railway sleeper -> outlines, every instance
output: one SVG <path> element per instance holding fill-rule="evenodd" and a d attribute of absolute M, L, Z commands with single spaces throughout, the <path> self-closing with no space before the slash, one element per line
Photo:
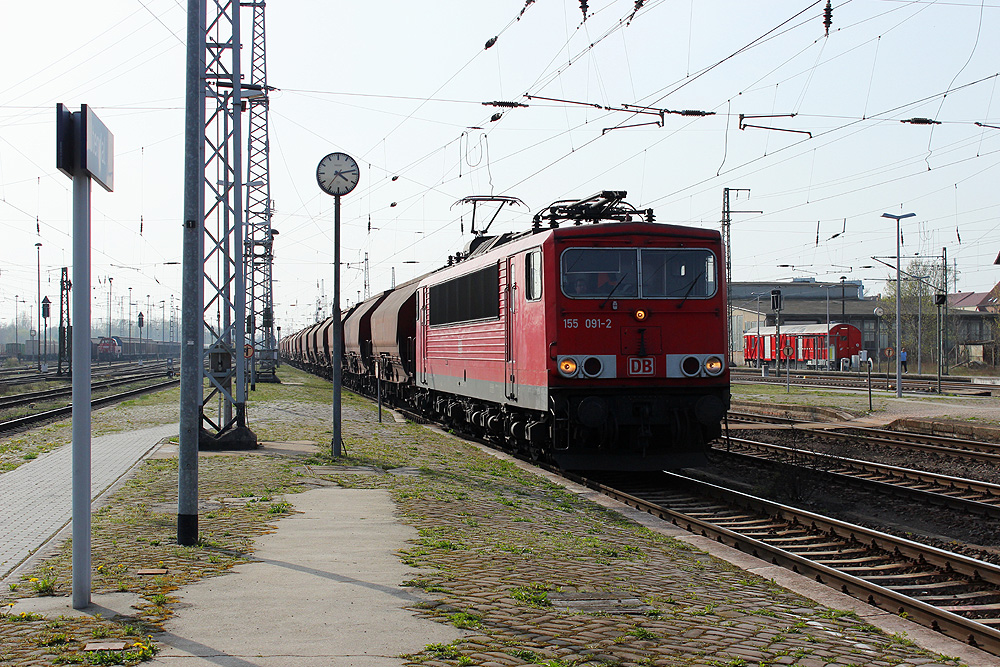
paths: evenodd
<path fill-rule="evenodd" d="M 899 586 L 926 586 L 934 583 L 938 583 L 945 574 L 941 570 L 935 569 L 891 575 L 876 575 L 864 578 L 870 582 L 888 586 L 895 584 Z M 902 584 L 901 581 L 907 581 L 911 584 Z"/>
<path fill-rule="evenodd" d="M 1000 592 L 996 591 L 967 591 L 948 595 L 913 595 L 912 597 L 926 604 L 937 606 L 954 605 L 958 603 L 965 603 L 977 605 L 995 604 L 1000 603 Z M 995 624 L 1000 625 L 1000 619 L 996 619 Z"/>

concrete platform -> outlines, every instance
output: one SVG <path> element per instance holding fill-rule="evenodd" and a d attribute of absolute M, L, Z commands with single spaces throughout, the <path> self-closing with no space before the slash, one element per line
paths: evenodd
<path fill-rule="evenodd" d="M 162 633 L 153 636 L 163 650 L 148 664 L 239 667 L 250 666 L 330 666 L 385 667 L 404 664 L 398 655 L 419 652 L 429 643 L 448 643 L 462 635 L 456 628 L 416 616 L 410 608 L 424 600 L 411 588 L 402 588 L 399 583 L 416 575 L 413 569 L 403 565 L 396 554 L 417 532 L 393 519 L 394 506 L 386 491 L 331 488 L 316 489 L 290 497 L 299 513 L 282 520 L 278 531 L 259 539 L 254 562 L 236 567 L 231 575 L 206 580 L 175 592 L 183 604 Z"/>

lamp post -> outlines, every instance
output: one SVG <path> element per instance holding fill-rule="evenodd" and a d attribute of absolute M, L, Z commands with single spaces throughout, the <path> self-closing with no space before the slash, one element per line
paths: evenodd
<path fill-rule="evenodd" d="M 18 354 L 18 310 L 17 312 L 18 295 L 15 294 L 14 300 L 15 310 L 15 318 L 14 322 L 15 334 L 15 354 Z"/>
<path fill-rule="evenodd" d="M 108 315 L 108 334 L 109 342 L 112 335 L 112 304 L 113 282 L 113 278 L 109 276 L 108 281 L 109 286 Z"/>
<path fill-rule="evenodd" d="M 846 307 L 846 301 L 845 284 L 846 276 L 841 276 L 840 280 L 842 291 L 842 297 L 841 301 L 842 303 L 842 323 L 846 323 L 846 317 L 845 313 Z"/>
<path fill-rule="evenodd" d="M 883 213 L 881 217 L 896 220 L 896 312 L 895 335 L 896 383 L 896 392 L 897 398 L 902 398 L 902 371 L 900 351 L 901 347 L 901 289 L 900 248 L 901 241 L 900 230 L 900 220 L 905 218 L 914 217 L 916 213 L 909 213 L 898 215 L 887 213 Z"/>
<path fill-rule="evenodd" d="M 884 313 L 884 309 L 880 307 L 876 307 L 873 312 L 876 317 L 876 338 L 875 353 L 877 361 L 879 365 L 878 372 L 881 372 L 881 352 L 880 329 L 881 318 Z"/>
<path fill-rule="evenodd" d="M 132 344 L 132 328 L 133 324 L 132 319 L 132 287 L 129 287 L 128 306 L 128 320 L 129 324 L 128 335 L 128 344 L 129 348 L 135 347 Z M 129 351 L 134 352 L 134 349 Z"/>

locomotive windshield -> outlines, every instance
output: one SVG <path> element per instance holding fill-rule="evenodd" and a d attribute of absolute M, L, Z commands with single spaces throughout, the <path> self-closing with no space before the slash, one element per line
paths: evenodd
<path fill-rule="evenodd" d="M 573 298 L 606 298 L 610 296 L 617 298 L 707 298 L 713 296 L 717 289 L 716 263 L 714 253 L 705 249 L 648 249 L 570 248 L 562 254 L 562 286 L 565 294 Z"/>

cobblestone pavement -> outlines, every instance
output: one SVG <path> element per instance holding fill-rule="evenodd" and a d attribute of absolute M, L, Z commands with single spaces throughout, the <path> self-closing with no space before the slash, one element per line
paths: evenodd
<path fill-rule="evenodd" d="M 135 593 L 142 598 L 131 616 L 115 619 L 0 618 L 0 665 L 35 665 L 82 661 L 82 644 L 91 637 L 124 637 L 135 646 L 130 664 L 145 658 L 145 633 L 153 633 L 170 613 L 184 613 L 171 594 L 183 584 L 219 574 L 250 557 L 254 539 L 289 511 L 296 491 L 334 482 L 348 488 L 387 489 L 396 504 L 398 520 L 417 529 L 419 536 L 399 557 L 417 570 L 403 586 L 418 589 L 427 601 L 414 611 L 464 630 L 463 638 L 448 644 L 429 644 L 402 659 L 409 665 L 545 665 L 549 667 L 635 665 L 702 667 L 768 667 L 785 664 L 806 667 L 977 665 L 999 664 L 996 658 L 963 652 L 966 661 L 921 649 L 902 629 L 888 634 L 853 612 L 824 605 L 641 524 L 558 483 L 443 433 L 389 419 L 377 424 L 372 404 L 345 395 L 344 416 L 345 458 L 329 460 L 329 386 L 285 369 L 282 379 L 303 385 L 259 389 L 252 412 L 253 426 L 262 441 L 278 441 L 261 452 L 201 456 L 201 545 L 187 548 L 172 543 L 177 464 L 167 451 L 149 462 L 94 515 L 95 591 Z M 31 578 L 52 581 L 56 595 L 68 592 L 69 560 L 67 548 L 37 567 Z M 17 590 L 0 592 L 9 599 L 36 595 L 38 583 L 25 576 Z M 137 574 L 141 568 L 159 567 L 168 572 L 151 577 Z"/>

